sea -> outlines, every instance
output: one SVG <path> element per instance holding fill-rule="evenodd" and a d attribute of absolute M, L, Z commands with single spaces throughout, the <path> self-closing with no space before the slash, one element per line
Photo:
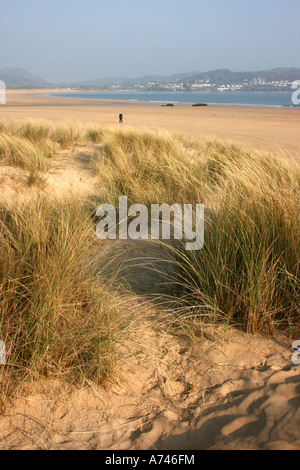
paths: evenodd
<path fill-rule="evenodd" d="M 87 91 L 83 92 L 53 93 L 50 96 L 69 98 L 85 99 L 109 101 L 115 102 L 123 101 L 130 105 L 134 104 L 141 105 L 144 101 L 155 106 L 166 104 L 182 105 L 203 104 L 218 106 L 232 106 L 249 107 L 272 108 L 291 108 L 300 109 L 300 106 L 295 106 L 292 101 L 292 90 L 288 92 L 213 92 L 209 93 L 187 92 L 136 92 L 132 91 L 98 92 Z"/>

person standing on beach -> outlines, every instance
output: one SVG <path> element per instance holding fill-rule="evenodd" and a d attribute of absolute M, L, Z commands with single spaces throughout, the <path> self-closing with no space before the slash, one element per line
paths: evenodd
<path fill-rule="evenodd" d="M 121 112 L 119 115 L 119 123 L 123 123 L 123 115 Z"/>

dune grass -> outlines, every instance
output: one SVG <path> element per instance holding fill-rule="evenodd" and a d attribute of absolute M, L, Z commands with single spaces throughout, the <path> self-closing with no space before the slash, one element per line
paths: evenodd
<path fill-rule="evenodd" d="M 300 224 L 299 220 L 300 200 L 300 169 L 272 155 L 244 150 L 237 146 L 214 141 L 202 143 L 172 136 L 164 132 L 140 131 L 130 129 L 123 131 L 116 130 L 105 133 L 94 164 L 98 172 L 102 187 L 101 198 L 116 205 L 120 195 L 128 195 L 129 204 L 140 203 L 148 206 L 152 203 L 204 203 L 206 207 L 205 245 L 202 251 L 186 252 L 184 245 L 177 244 L 175 251 L 176 279 L 179 294 L 188 299 L 188 312 L 193 308 L 194 316 L 200 319 L 208 318 L 212 321 L 221 320 L 227 324 L 240 324 L 252 333 L 263 331 L 272 332 L 276 326 L 285 326 L 293 330 L 300 322 L 299 299 L 299 284 Z"/>
<path fill-rule="evenodd" d="M 14 122 L 7 124 L 3 125 L 2 131 L 3 131 L 17 137 L 23 138 L 33 143 L 38 143 L 43 141 L 49 138 L 50 133 L 51 129 L 50 126 L 45 123 L 41 122 L 37 122 L 30 120 L 18 123 Z"/>
<path fill-rule="evenodd" d="M 6 343 L 7 353 L 7 366 L 0 368 L 0 402 L 12 394 L 13 390 L 25 380 L 47 377 L 58 377 L 75 382 L 83 383 L 84 378 L 97 382 L 102 382 L 114 367 L 114 341 L 120 334 L 122 322 L 128 326 L 108 286 L 101 279 L 101 275 L 95 276 L 91 264 L 97 262 L 97 256 L 89 261 L 89 250 L 98 242 L 90 216 L 83 204 L 72 198 L 62 200 L 49 202 L 45 199 L 36 200 L 22 205 L 0 208 L 1 215 L 0 228 L 0 338 Z"/>
<path fill-rule="evenodd" d="M 80 128 L 68 125 L 58 125 L 54 126 L 43 122 L 28 120 L 18 123 L 14 123 L 14 122 L 7 124 L 2 123 L 0 127 L 0 131 L 15 137 L 19 137 L 36 144 L 55 143 L 59 144 L 60 148 L 63 149 L 74 147 L 79 142 L 81 135 L 81 130 Z"/>
<path fill-rule="evenodd" d="M 49 136 L 50 140 L 59 144 L 61 149 L 66 149 L 73 148 L 79 143 L 81 136 L 81 129 L 71 126 L 64 125 L 66 126 L 56 126 L 51 128 Z"/>
<path fill-rule="evenodd" d="M 30 186 L 44 181 L 40 174 L 49 170 L 51 166 L 51 158 L 56 155 L 59 151 L 69 149 L 74 149 L 80 141 L 82 131 L 78 128 L 70 126 L 52 126 L 45 123 L 28 120 L 23 122 L 17 123 L 13 122 L 8 124 L 0 123 L 0 164 L 20 167 L 29 172 L 28 185 Z"/>
<path fill-rule="evenodd" d="M 51 155 L 48 148 L 45 146 L 35 144 L 24 138 L 13 136 L 3 133 L 0 137 L 0 161 L 5 164 L 12 166 L 17 166 L 29 171 L 32 173 L 39 171 L 46 171 L 49 167 L 49 158 Z"/>
<path fill-rule="evenodd" d="M 235 146 L 226 146 L 216 142 L 207 144 L 204 168 L 204 176 L 212 195 L 207 206 L 204 248 L 200 251 L 186 252 L 183 247 L 179 247 L 176 252 L 177 275 L 182 289 L 187 293 L 195 315 L 204 315 L 211 319 L 244 326 L 251 333 L 262 331 L 273 332 L 276 327 L 286 327 L 293 334 L 300 325 L 300 286 L 299 282 L 300 268 L 300 221 L 299 217 L 300 203 L 300 169 L 270 155 L 261 155 L 255 152 L 246 152 Z"/>
<path fill-rule="evenodd" d="M 127 195 L 129 204 L 138 203 L 148 205 L 155 203 L 169 203 L 189 201 L 197 201 L 202 198 L 203 186 L 201 166 L 195 164 L 187 152 L 180 138 L 174 137 L 163 131 L 138 131 L 134 129 L 128 129 L 124 131 L 120 130 L 106 131 L 102 138 L 101 148 L 97 150 L 94 162 L 94 166 L 99 175 L 102 189 L 100 195 L 104 200 L 108 200 L 117 204 L 119 195 Z"/>
<path fill-rule="evenodd" d="M 129 317 L 99 274 L 97 277 L 88 260 L 91 248 L 98 242 L 91 213 L 101 201 L 117 205 L 119 196 L 127 195 L 129 204 L 138 203 L 144 204 L 205 203 L 206 209 L 204 249 L 193 252 L 186 251 L 183 244 L 177 243 L 171 248 L 176 276 L 171 281 L 176 288 L 177 299 L 184 316 L 196 322 L 208 321 L 239 325 L 251 333 L 264 332 L 271 333 L 280 326 L 293 335 L 300 324 L 299 297 L 300 169 L 277 157 L 214 141 L 200 142 L 158 131 L 130 129 L 117 129 L 54 127 L 41 123 L 27 123 L 0 125 L 0 160 L 26 169 L 33 173 L 47 170 L 52 153 L 79 145 L 94 146 L 92 164 L 99 177 L 99 189 L 92 199 L 80 201 L 71 198 L 49 199 L 38 197 L 19 205 L 4 203 L 0 207 L 0 339 L 7 344 L 8 365 L 0 369 L 0 401 L 4 401 L 22 381 L 32 378 L 59 376 L 71 381 L 87 379 L 100 382 L 112 371 L 115 361 L 114 345 Z"/>
<path fill-rule="evenodd" d="M 89 142 L 95 143 L 99 143 L 102 142 L 105 131 L 100 127 L 93 126 L 95 127 L 90 127 L 85 131 L 84 138 Z"/>

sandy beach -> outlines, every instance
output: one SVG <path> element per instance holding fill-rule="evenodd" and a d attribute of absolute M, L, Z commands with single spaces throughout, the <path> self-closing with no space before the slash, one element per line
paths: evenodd
<path fill-rule="evenodd" d="M 194 138 L 215 138 L 236 143 L 264 151 L 270 151 L 300 161 L 300 110 L 248 108 L 213 106 L 196 108 L 191 106 L 177 106 L 170 108 L 158 106 L 124 104 L 120 102 L 118 107 L 116 102 L 104 105 L 103 101 L 42 96 L 53 93 L 66 93 L 75 91 L 68 90 L 7 90 L 7 106 L 0 106 L 0 121 L 11 121 L 29 119 L 39 120 L 55 123 L 71 123 L 80 125 L 97 124 L 106 128 L 118 125 L 118 116 L 121 111 L 124 115 L 124 127 L 129 126 L 141 128 L 162 128 L 174 133 L 178 132 Z"/>

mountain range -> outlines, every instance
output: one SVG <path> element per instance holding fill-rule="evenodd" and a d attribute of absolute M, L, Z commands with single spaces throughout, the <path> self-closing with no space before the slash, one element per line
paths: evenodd
<path fill-rule="evenodd" d="M 236 83 L 245 80 L 251 80 L 257 77 L 261 77 L 267 81 L 276 81 L 287 80 L 291 82 L 300 79 L 300 68 L 278 68 L 271 70 L 248 72 L 233 72 L 227 69 L 220 69 L 207 72 L 195 72 L 181 73 L 165 76 L 153 75 L 149 75 L 136 78 L 116 77 L 109 77 L 70 83 L 55 83 L 47 81 L 24 70 L 19 68 L 5 68 L 0 71 L 0 80 L 4 81 L 7 88 L 63 88 L 68 87 L 73 88 L 99 88 L 115 86 L 127 87 L 139 84 L 143 85 L 149 82 L 170 83 L 183 82 L 188 84 L 197 81 L 208 81 L 217 85 L 227 83 Z"/>

